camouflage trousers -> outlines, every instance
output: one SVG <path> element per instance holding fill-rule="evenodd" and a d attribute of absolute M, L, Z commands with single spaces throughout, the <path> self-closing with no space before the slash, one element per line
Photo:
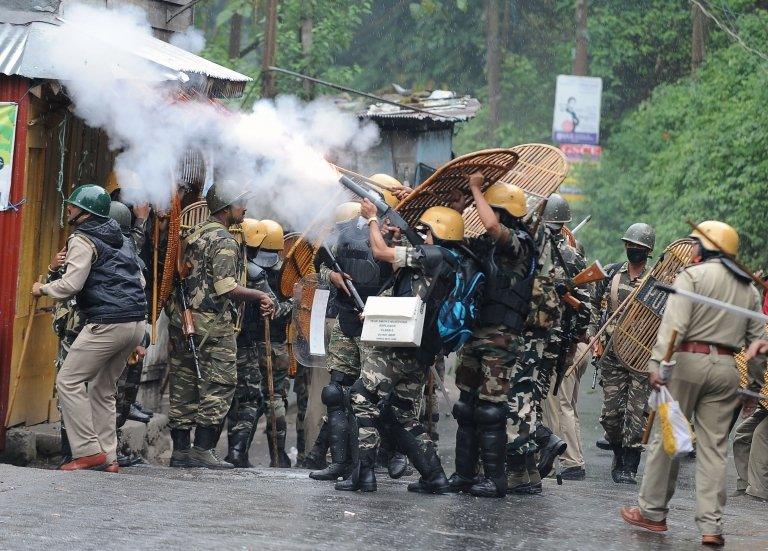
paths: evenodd
<path fill-rule="evenodd" d="M 508 421 L 507 426 L 508 454 L 521 455 L 536 451 L 536 447 L 531 437 L 536 425 L 536 405 L 535 398 L 538 392 L 536 388 L 537 378 L 545 367 L 541 367 L 546 345 L 546 332 L 526 330 L 522 338 L 522 352 L 513 369 L 508 397 Z"/>
<path fill-rule="evenodd" d="M 293 389 L 297 399 L 297 410 L 296 427 L 297 441 L 298 459 L 303 459 L 306 451 L 305 421 L 309 398 L 309 389 L 311 381 L 311 368 L 298 363 L 296 375 L 293 381 Z"/>
<path fill-rule="evenodd" d="M 286 343 L 271 343 L 272 353 L 272 369 L 273 373 L 274 397 L 273 405 L 275 418 L 278 420 L 284 420 L 286 416 L 287 386 L 289 384 L 288 373 L 290 363 Z M 264 410 L 267 421 L 267 427 L 269 427 L 271 422 L 271 408 L 268 396 L 267 357 L 265 344 L 260 342 L 258 345 L 258 363 L 261 375 L 261 384 L 262 394 L 264 401 Z"/>
<path fill-rule="evenodd" d="M 429 384 L 430 374 L 428 371 L 427 378 L 427 384 L 425 384 L 419 419 L 422 424 L 426 427 L 430 434 L 431 439 L 436 443 L 439 439 L 439 434 L 437 428 L 440 416 L 439 407 L 439 401 L 437 397 L 439 383 L 436 381 L 432 381 L 431 389 Z M 445 357 L 439 354 L 434 363 L 435 370 L 441 381 L 445 382 Z"/>
<path fill-rule="evenodd" d="M 381 426 L 395 422 L 415 439 L 420 450 L 425 453 L 435 446 L 425 428 L 419 421 L 418 416 L 426 378 L 427 368 L 417 357 L 418 349 L 410 348 L 394 348 L 372 347 L 364 360 L 359 381 L 352 387 L 351 400 L 352 408 L 358 423 L 359 446 L 362 451 L 376 449 L 381 441 Z"/>
<path fill-rule="evenodd" d="M 329 371 L 337 371 L 356 379 L 360 374 L 362 365 L 366 355 L 367 347 L 361 345 L 359 337 L 350 337 L 345 335 L 342 331 L 337 320 L 336 320 L 331 331 L 330 340 L 327 351 L 327 367 Z"/>
<path fill-rule="evenodd" d="M 260 387 L 261 383 L 261 373 L 259 369 L 259 358 L 256 344 L 249 346 L 238 346 L 236 363 L 237 369 L 237 383 L 231 407 L 227 415 L 229 436 L 242 432 L 252 433 L 259 418 L 263 412 L 263 401 Z"/>
<path fill-rule="evenodd" d="M 535 427 L 536 424 L 543 421 L 543 411 L 542 406 L 550 389 L 552 378 L 557 366 L 557 361 L 560 350 L 562 346 L 562 336 L 558 330 L 550 330 L 545 337 L 538 339 L 540 342 L 531 345 L 531 351 L 542 350 L 541 354 L 535 364 L 533 376 L 534 381 L 533 402 L 533 417 L 531 426 Z"/>
<path fill-rule="evenodd" d="M 230 335 L 219 337 L 208 337 L 203 346 L 199 346 L 204 337 L 195 334 L 201 379 L 197 378 L 192 355 L 188 350 L 186 340 L 180 328 L 169 324 L 169 359 L 170 377 L 169 398 L 170 402 L 169 419 L 169 428 L 184 429 L 192 429 L 195 425 L 220 427 L 230 408 L 237 383 L 236 353 L 237 347 L 234 332 Z"/>
<path fill-rule="evenodd" d="M 604 401 L 599 421 L 605 430 L 609 442 L 617 444 L 621 443 L 623 447 L 632 448 L 642 448 L 641 442 L 646 422 L 647 402 L 652 389 L 648 380 L 647 374 L 634 371 L 623 366 L 620 361 L 609 348 L 601 359 L 599 364 L 600 368 L 604 395 Z"/>
<path fill-rule="evenodd" d="M 491 402 L 502 403 L 507 402 L 512 374 L 516 364 L 519 360 L 522 341 L 521 337 L 511 334 L 505 327 L 495 327 L 477 329 L 461 350 L 456 375 L 456 385 L 461 390 L 472 393 L 477 393 L 480 399 Z"/>

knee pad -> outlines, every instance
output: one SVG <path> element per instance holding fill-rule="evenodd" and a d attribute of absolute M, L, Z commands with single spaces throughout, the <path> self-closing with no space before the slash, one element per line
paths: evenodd
<path fill-rule="evenodd" d="M 331 382 L 339 385 L 343 387 L 348 387 L 352 385 L 356 381 L 355 377 L 345 373 L 335 370 L 331 370 Z"/>
<path fill-rule="evenodd" d="M 475 409 L 474 416 L 475 422 L 479 425 L 491 426 L 492 425 L 505 425 L 507 417 L 505 405 L 502 403 L 494 403 L 482 400 L 480 400 L 477 407 Z"/>
<path fill-rule="evenodd" d="M 466 391 L 461 391 L 458 401 L 454 405 L 452 411 L 454 417 L 459 424 L 474 424 L 474 412 L 476 401 L 476 396 Z"/>
<path fill-rule="evenodd" d="M 341 408 L 344 404 L 344 391 L 340 385 L 332 382 L 323 388 L 321 394 L 321 401 L 329 410 L 333 408 Z"/>
<path fill-rule="evenodd" d="M 349 390 L 350 394 L 356 394 L 361 396 L 371 403 L 376 405 L 379 401 L 379 398 L 377 394 L 370 392 L 365 386 L 362 379 L 357 379 L 351 386 Z"/>

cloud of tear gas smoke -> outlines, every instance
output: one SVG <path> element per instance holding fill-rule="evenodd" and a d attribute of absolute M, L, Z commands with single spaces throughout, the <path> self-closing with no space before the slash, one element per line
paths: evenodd
<path fill-rule="evenodd" d="M 364 151 L 378 140 L 378 129 L 372 124 L 362 124 L 352 115 L 340 111 L 329 102 L 320 100 L 305 104 L 292 97 L 258 101 L 249 112 L 228 112 L 206 101 L 176 101 L 172 92 L 179 83 L 168 82 L 169 70 L 131 54 L 129 49 L 146 43 L 152 35 L 145 14 L 135 8 L 110 10 L 74 5 L 67 8 L 61 36 L 49 53 L 51 61 L 74 103 L 75 113 L 91 126 L 104 129 L 109 136 L 111 148 L 119 151 L 115 164 L 119 179 L 134 181 L 133 187 L 123 187 L 122 198 L 129 203 L 148 201 L 161 209 L 168 206 L 171 193 L 173 168 L 191 147 L 210 153 L 214 163 L 217 182 L 234 181 L 239 189 L 230 191 L 251 191 L 248 216 L 256 218 L 272 216 L 293 229 L 302 230 L 318 216 L 321 205 L 338 191 L 337 177 L 324 158 L 342 151 Z"/>
<path fill-rule="evenodd" d="M 194 54 L 200 53 L 203 49 L 205 45 L 205 40 L 203 32 L 195 28 L 190 26 L 186 31 L 173 34 L 170 40 L 170 44 L 185 50 Z"/>

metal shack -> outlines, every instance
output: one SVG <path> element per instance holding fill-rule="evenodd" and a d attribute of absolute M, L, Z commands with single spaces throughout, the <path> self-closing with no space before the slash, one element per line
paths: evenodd
<path fill-rule="evenodd" d="M 68 0 L 4 0 L 0 5 L 0 107 L 16 115 L 0 121 L 9 127 L 13 153 L 0 170 L 10 177 L 9 193 L 0 199 L 0 325 L 0 449 L 5 445 L 5 427 L 59 419 L 53 392 L 57 340 L 51 328 L 52 300 L 43 297 L 35 307 L 29 290 L 38 276 L 45 273 L 53 255 L 64 246 L 68 233 L 62 218 L 62 202 L 74 186 L 88 182 L 105 183 L 113 165 L 114 153 L 108 149 L 108 135 L 89 127 L 72 113 L 72 104 L 63 85 L 57 81 L 45 57 L 44 45 L 56 42 L 61 26 L 66 24 Z M 106 7 L 128 4 L 145 8 L 155 37 L 120 46 L 126 55 L 135 56 L 164 75 L 163 82 L 189 101 L 239 97 L 250 78 L 225 68 L 164 42 L 175 32 L 184 31 L 192 22 L 192 9 L 179 12 L 187 0 L 89 0 L 88 4 Z M 82 59 L 75 60 L 87 65 L 89 52 L 81 52 Z M 28 350 L 20 366 L 23 344 L 26 340 Z M 94 39 L 93 52 L 99 49 L 99 39 Z M 14 408 L 8 412 L 11 396 Z M 120 78 L 132 78 L 123 72 Z"/>

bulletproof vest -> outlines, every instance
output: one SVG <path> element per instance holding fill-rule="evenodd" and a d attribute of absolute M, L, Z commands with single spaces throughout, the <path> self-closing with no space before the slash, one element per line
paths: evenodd
<path fill-rule="evenodd" d="M 531 306 L 532 293 L 536 272 L 537 260 L 538 256 L 535 243 L 531 235 L 526 230 L 518 229 L 515 234 L 522 244 L 523 254 L 517 261 L 525 264 L 526 275 L 521 278 L 516 274 L 508 272 L 499 262 L 501 253 L 496 244 L 492 252 L 481 259 L 484 263 L 483 270 L 486 275 L 485 292 L 480 307 L 479 326 L 493 326 L 504 325 L 513 332 L 519 334 L 523 331 L 526 319 Z"/>
<path fill-rule="evenodd" d="M 392 271 L 390 263 L 381 263 L 375 259 L 369 241 L 369 227 L 358 228 L 356 219 L 343 225 L 338 237 L 336 247 L 336 258 L 343 272 L 351 277 L 355 287 L 364 302 L 371 296 L 377 295 L 380 291 L 382 286 L 391 276 Z M 345 335 L 351 337 L 360 337 L 362 330 L 362 323 L 355 308 L 355 301 L 343 291 L 337 294 L 336 301 L 338 308 L 339 327 Z"/>
<path fill-rule="evenodd" d="M 241 338 L 249 342 L 264 342 L 264 318 L 260 315 L 260 302 L 248 302 L 245 309 Z M 273 291 L 279 287 L 280 260 L 269 268 L 264 268 L 257 263 L 261 260 L 257 257 L 248 261 L 247 268 L 247 280 L 249 288 L 255 288 L 257 283 L 263 281 L 266 277 L 266 282 Z M 270 323 L 270 337 L 272 342 L 285 342 L 287 338 L 287 325 L 291 319 L 285 318 L 273 319 Z"/>
<path fill-rule="evenodd" d="M 141 281 L 141 269 L 133 242 L 129 238 L 124 238 L 117 223 L 110 219 L 105 221 L 97 220 L 89 220 L 76 228 L 75 233 L 85 235 L 94 245 L 97 255 L 82 290 L 77 296 L 77 305 L 89 323 L 121 323 L 145 319 L 147 311 L 147 301 Z"/>

